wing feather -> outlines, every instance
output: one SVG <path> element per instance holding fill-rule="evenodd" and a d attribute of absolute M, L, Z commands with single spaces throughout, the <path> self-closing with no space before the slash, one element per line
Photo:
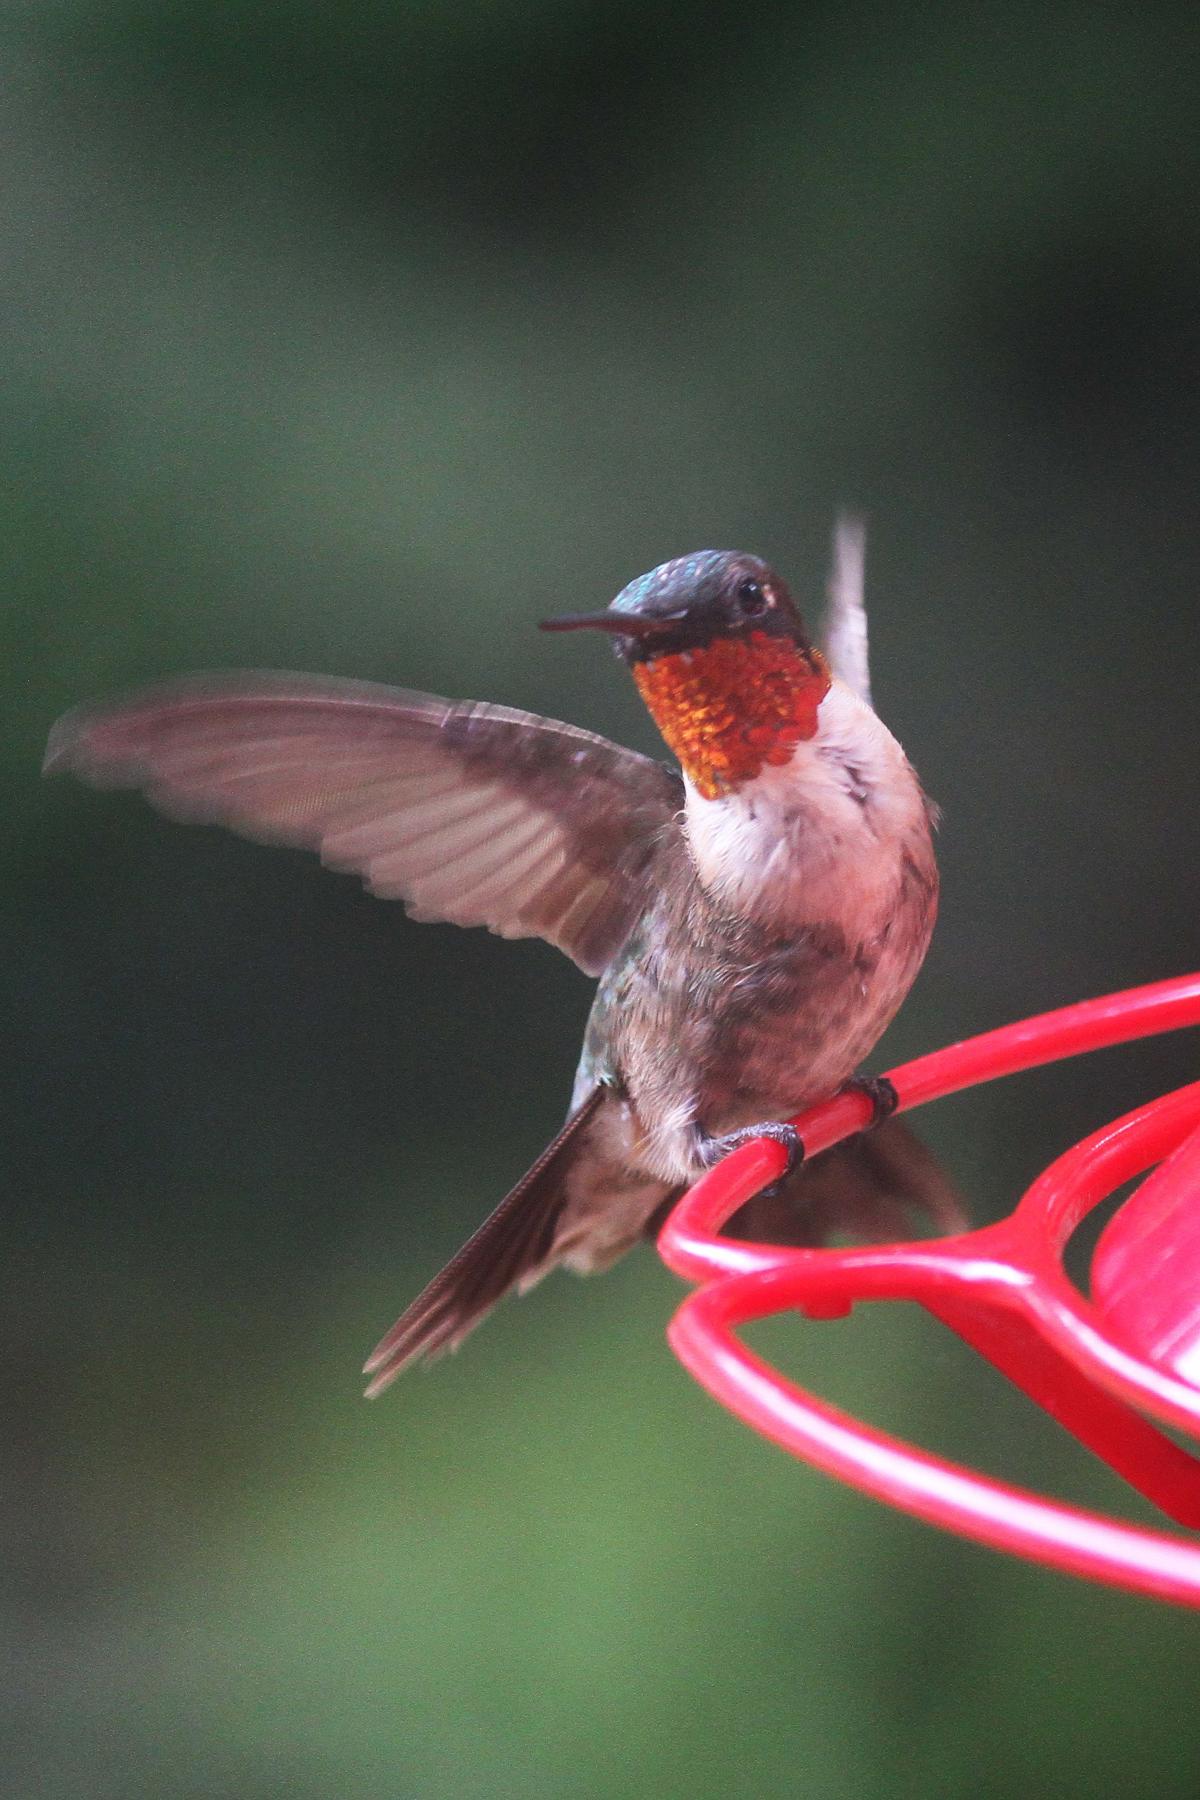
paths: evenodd
<path fill-rule="evenodd" d="M 540 935 L 564 950 L 589 974 L 599 974 L 623 941 L 646 896 L 649 862 L 683 800 L 679 777 L 661 765 L 575 727 L 522 712 L 368 684 L 291 675 L 234 674 L 195 677 L 65 716 L 51 734 L 45 769 L 69 771 L 101 787 L 140 787 L 158 808 L 179 820 L 222 824 L 250 838 L 315 850 L 332 869 L 358 874 L 374 894 L 403 900 L 414 918 L 484 925 L 506 937 Z"/>
<path fill-rule="evenodd" d="M 865 522 L 857 515 L 842 513 L 835 522 L 830 575 L 827 590 L 827 607 L 823 623 L 822 639 L 834 674 L 869 704 L 871 699 L 869 667 L 868 627 L 864 593 L 865 546 Z"/>

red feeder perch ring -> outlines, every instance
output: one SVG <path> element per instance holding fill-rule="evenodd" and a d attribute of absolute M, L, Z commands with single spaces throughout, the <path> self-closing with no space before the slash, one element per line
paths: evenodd
<path fill-rule="evenodd" d="M 765 1140 L 746 1145 L 710 1172 L 676 1205 L 658 1241 L 668 1267 L 699 1286 L 676 1313 L 668 1337 L 683 1365 L 725 1406 L 768 1438 L 834 1476 L 933 1523 L 1074 1574 L 1182 1604 L 1200 1607 L 1200 1542 L 1120 1522 L 985 1477 L 881 1433 L 798 1388 L 745 1348 L 733 1333 L 745 1321 L 793 1309 L 818 1319 L 845 1315 L 858 1300 L 914 1300 L 953 1330 L 1180 1526 L 1200 1530 L 1200 1462 L 1160 1428 L 1200 1439 L 1200 1087 L 1200 1081 L 1151 1102 L 1093 1133 L 1046 1168 L 1008 1219 L 977 1231 L 934 1241 L 806 1251 L 723 1239 L 719 1228 L 749 1197 L 782 1172 L 783 1151 Z M 1200 973 L 1066 1007 L 956 1044 L 890 1071 L 902 1111 L 978 1083 L 1088 1051 L 1200 1022 Z M 1080 1219 L 1121 1184 L 1151 1168 L 1154 1172 L 1112 1218 L 1095 1249 L 1089 1302 L 1063 1272 L 1062 1251 Z M 816 1106 L 796 1120 L 810 1154 L 822 1150 L 866 1124 L 870 1102 L 850 1092 Z"/>

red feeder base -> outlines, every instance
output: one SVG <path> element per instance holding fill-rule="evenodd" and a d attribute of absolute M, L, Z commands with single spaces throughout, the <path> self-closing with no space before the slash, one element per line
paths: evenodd
<path fill-rule="evenodd" d="M 856 1487 L 946 1528 L 1074 1574 L 1187 1605 L 1200 1606 L 1200 1545 L 1177 1535 L 1135 1527 L 986 1478 L 876 1431 L 795 1386 L 742 1346 L 733 1330 L 746 1321 L 794 1308 L 813 1318 L 844 1316 L 857 1300 L 915 1300 L 957 1333 L 1179 1525 L 1200 1530 L 1200 1463 L 1159 1427 L 1200 1439 L 1200 1088 L 1200 1081 L 1137 1109 L 1085 1138 L 1043 1172 L 1008 1219 L 978 1231 L 935 1241 L 832 1250 L 801 1250 L 722 1239 L 718 1229 L 750 1196 L 783 1172 L 783 1151 L 770 1141 L 747 1144 L 706 1175 L 675 1207 L 659 1239 L 660 1254 L 675 1272 L 700 1285 L 671 1321 L 670 1343 L 685 1366 L 724 1406 L 782 1447 Z M 1200 1022 L 1200 973 L 1060 1009 L 959 1043 L 889 1072 L 903 1111 L 980 1082 L 1088 1051 Z M 1089 1303 L 1065 1277 L 1062 1253 L 1080 1218 L 1123 1183 L 1153 1167 L 1154 1172 L 1112 1218 L 1096 1247 Z M 795 1120 L 812 1155 L 866 1124 L 869 1101 L 846 1092 Z"/>

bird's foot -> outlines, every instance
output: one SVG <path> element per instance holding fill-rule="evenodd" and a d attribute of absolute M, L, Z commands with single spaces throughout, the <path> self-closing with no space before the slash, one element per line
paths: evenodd
<path fill-rule="evenodd" d="M 733 1151 L 754 1140 L 765 1139 L 779 1144 L 785 1151 L 787 1158 L 786 1165 L 774 1186 L 784 1182 L 805 1159 L 805 1146 L 802 1138 L 795 1126 L 784 1122 L 764 1121 L 721 1136 L 705 1139 L 701 1146 L 701 1155 L 706 1167 L 712 1167 Z"/>
<path fill-rule="evenodd" d="M 862 1129 L 870 1129 L 880 1124 L 895 1112 L 899 1103 L 899 1097 L 895 1086 L 887 1076 L 855 1077 L 845 1082 L 839 1092 L 843 1093 L 850 1092 L 857 1093 L 869 1100 L 872 1106 L 872 1116 Z"/>

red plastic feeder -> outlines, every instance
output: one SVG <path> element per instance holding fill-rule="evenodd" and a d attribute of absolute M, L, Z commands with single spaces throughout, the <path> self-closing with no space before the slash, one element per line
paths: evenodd
<path fill-rule="evenodd" d="M 793 1309 L 815 1319 L 844 1316 L 857 1300 L 914 1300 L 954 1331 L 1180 1526 L 1200 1530 L 1200 1462 L 1159 1427 L 1200 1439 L 1200 1088 L 1200 1081 L 1151 1102 L 1093 1133 L 1046 1168 L 1007 1220 L 973 1232 L 933 1241 L 806 1251 L 723 1239 L 719 1228 L 746 1200 L 783 1171 L 783 1151 L 767 1140 L 745 1145 L 704 1177 L 675 1207 L 659 1239 L 660 1254 L 675 1272 L 700 1285 L 674 1316 L 668 1337 L 684 1366 L 725 1406 L 768 1438 L 832 1475 L 938 1525 L 1074 1574 L 1182 1604 L 1200 1606 L 1200 1544 L 1170 1533 L 1140 1528 L 996 1481 L 883 1434 L 800 1389 L 745 1348 L 733 1333 L 745 1321 Z M 903 1111 L 978 1083 L 1088 1051 L 1200 1022 L 1200 973 L 1066 1007 L 954 1045 L 890 1071 Z M 1087 1301 L 1063 1272 L 1063 1249 L 1081 1218 L 1123 1183 L 1151 1168 L 1153 1172 L 1108 1223 L 1096 1248 Z M 795 1120 L 812 1155 L 866 1124 L 870 1102 L 852 1091 L 815 1107 Z"/>

